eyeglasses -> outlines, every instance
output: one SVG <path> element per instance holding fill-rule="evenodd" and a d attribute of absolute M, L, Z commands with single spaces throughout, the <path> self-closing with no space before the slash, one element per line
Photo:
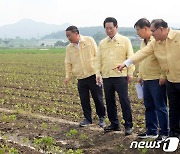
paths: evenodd
<path fill-rule="evenodd" d="M 153 33 L 159 28 L 154 29 L 156 30 L 151 30 L 152 34 Z"/>

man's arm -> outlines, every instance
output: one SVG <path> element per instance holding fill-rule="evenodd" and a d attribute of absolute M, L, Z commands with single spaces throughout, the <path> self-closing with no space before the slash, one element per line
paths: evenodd
<path fill-rule="evenodd" d="M 143 79 L 142 78 L 142 63 L 139 64 L 139 65 L 137 77 L 137 82 L 141 84 L 142 84 Z"/>
<path fill-rule="evenodd" d="M 127 57 L 126 58 L 128 59 L 132 56 L 134 55 L 133 48 L 131 43 L 129 39 L 128 39 L 126 44 L 127 50 Z M 135 70 L 135 66 L 133 65 L 131 65 L 131 66 L 127 68 L 127 73 L 128 79 L 132 80 L 133 78 L 133 74 Z"/>
<path fill-rule="evenodd" d="M 137 64 L 139 63 L 147 57 L 153 54 L 154 54 L 154 50 L 153 47 L 154 41 L 150 43 L 148 45 L 142 49 L 138 51 L 128 59 L 121 64 L 114 68 L 112 69 L 115 69 L 119 71 L 121 71 L 124 67 L 128 67 L 132 64 Z"/>
<path fill-rule="evenodd" d="M 97 45 L 94 39 L 92 37 L 91 39 L 92 49 L 94 57 L 96 56 L 97 52 Z"/>
<path fill-rule="evenodd" d="M 166 74 L 161 68 L 160 70 L 161 74 L 160 75 L 159 81 L 159 85 L 164 85 L 165 84 L 167 80 Z"/>
<path fill-rule="evenodd" d="M 102 59 L 101 55 L 100 44 L 98 47 L 97 53 L 95 59 L 95 65 L 96 79 L 96 84 L 99 84 L 97 85 L 101 84 L 102 80 L 101 74 L 100 74 L 102 62 L 102 61 L 101 57 Z"/>
<path fill-rule="evenodd" d="M 66 75 L 64 81 L 65 85 L 69 85 L 68 84 L 71 78 L 72 74 L 72 65 L 70 60 L 69 53 L 67 51 L 69 50 L 66 49 L 65 63 L 65 67 Z"/>

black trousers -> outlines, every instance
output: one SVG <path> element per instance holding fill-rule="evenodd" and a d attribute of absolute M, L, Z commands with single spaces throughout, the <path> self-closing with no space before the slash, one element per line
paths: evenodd
<path fill-rule="evenodd" d="M 180 83 L 174 83 L 167 81 L 167 92 L 169 103 L 169 117 L 170 129 L 170 133 L 176 133 L 180 134 Z"/>
<path fill-rule="evenodd" d="M 105 95 L 107 108 L 108 117 L 111 123 L 111 125 L 115 126 L 115 127 L 119 126 L 119 120 L 117 114 L 117 109 L 115 97 L 115 92 L 117 92 L 119 97 L 121 108 L 122 108 L 123 118 L 125 121 L 125 125 L 124 123 L 125 128 L 131 127 L 133 126 L 132 121 L 132 114 L 129 97 L 128 96 L 128 84 L 127 77 L 111 77 L 109 78 L 105 78 L 103 79 Z"/>
<path fill-rule="evenodd" d="M 96 112 L 99 118 L 104 117 L 105 117 L 105 109 L 103 100 L 102 87 L 101 85 L 101 87 L 97 85 L 96 84 L 96 77 L 97 76 L 93 75 L 89 77 L 86 77 L 88 78 L 78 80 L 78 89 L 81 102 L 81 104 L 83 111 L 84 116 L 88 121 L 92 122 L 92 118 L 91 116 L 92 112 L 90 102 L 90 92 L 91 94 L 95 104 L 96 110 Z"/>

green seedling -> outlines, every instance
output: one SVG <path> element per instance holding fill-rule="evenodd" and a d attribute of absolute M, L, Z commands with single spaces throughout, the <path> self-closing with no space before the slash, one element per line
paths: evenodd
<path fill-rule="evenodd" d="M 66 133 L 66 137 L 71 137 L 76 138 L 78 134 L 78 133 L 77 129 L 74 129 L 70 130 L 70 131 Z"/>
<path fill-rule="evenodd" d="M 47 123 L 42 123 L 41 126 L 42 129 L 46 130 L 48 127 Z"/>
<path fill-rule="evenodd" d="M 35 138 L 34 140 L 34 144 L 37 149 L 40 150 L 46 151 L 50 151 L 50 150 L 55 144 L 55 139 L 51 137 L 47 136 L 48 137 L 44 137 L 39 139 Z"/>
<path fill-rule="evenodd" d="M 88 139 L 87 135 L 84 133 L 83 132 L 80 136 L 80 140 L 84 141 Z"/>

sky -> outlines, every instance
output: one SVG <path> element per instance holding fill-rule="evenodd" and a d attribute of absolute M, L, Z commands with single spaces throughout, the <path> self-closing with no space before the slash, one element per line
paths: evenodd
<path fill-rule="evenodd" d="M 180 10 L 179 12 L 180 4 L 180 0 L 148 0 L 150 1 L 144 0 L 0 0 L 0 26 L 8 24 L 12 24 L 17 22 L 23 19 L 28 19 L 26 18 L 32 19 L 36 21 L 60 25 L 65 23 L 69 23 L 76 26 L 81 27 L 98 26 L 102 26 L 103 22 L 106 17 L 114 17 L 117 19 L 119 27 L 133 27 L 135 22 L 139 19 L 144 17 L 150 20 L 160 18 L 171 24 L 178 23 L 180 28 Z"/>

